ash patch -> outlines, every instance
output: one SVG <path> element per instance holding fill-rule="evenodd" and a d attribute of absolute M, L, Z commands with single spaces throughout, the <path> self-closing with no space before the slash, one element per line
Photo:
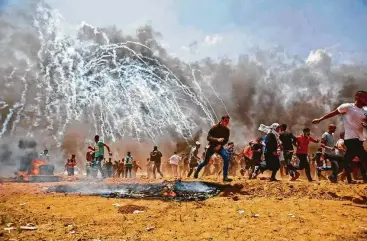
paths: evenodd
<path fill-rule="evenodd" d="M 76 193 L 84 195 L 94 195 L 112 198 L 126 198 L 149 199 L 158 199 L 174 201 L 201 201 L 217 195 L 221 192 L 221 186 L 213 183 L 201 182 L 185 182 L 177 181 L 175 182 L 151 183 L 150 184 L 134 183 L 112 184 L 80 184 L 72 186 L 70 185 L 59 185 L 48 188 L 46 192 L 65 193 Z"/>

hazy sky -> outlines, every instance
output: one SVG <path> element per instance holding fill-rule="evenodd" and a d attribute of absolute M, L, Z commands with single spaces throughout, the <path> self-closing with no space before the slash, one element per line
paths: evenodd
<path fill-rule="evenodd" d="M 367 56 L 367 0 L 234 0 L 96 0 L 45 0 L 53 7 L 58 9 L 68 22 L 75 24 L 85 21 L 96 26 L 102 26 L 115 25 L 127 33 L 132 33 L 138 27 L 144 24 L 151 24 L 155 29 L 163 34 L 162 41 L 170 53 L 187 60 L 202 58 L 207 56 L 216 57 L 226 56 L 233 57 L 255 46 L 266 47 L 277 45 L 283 45 L 288 52 L 306 57 L 312 49 L 336 46 L 334 51 L 339 52 L 347 59 L 351 56 L 362 58 Z M 7 0 L 11 1 L 22 2 L 22 0 Z"/>

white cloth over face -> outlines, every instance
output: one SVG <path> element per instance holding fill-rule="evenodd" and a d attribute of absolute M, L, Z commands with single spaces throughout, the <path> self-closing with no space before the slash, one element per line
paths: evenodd
<path fill-rule="evenodd" d="M 275 135 L 278 145 L 279 147 L 281 144 L 281 142 L 279 138 L 279 134 L 276 130 L 280 125 L 278 123 L 274 123 L 270 126 L 267 126 L 263 124 L 260 124 L 259 128 L 258 129 L 259 131 L 264 132 L 267 134 L 271 133 Z"/>

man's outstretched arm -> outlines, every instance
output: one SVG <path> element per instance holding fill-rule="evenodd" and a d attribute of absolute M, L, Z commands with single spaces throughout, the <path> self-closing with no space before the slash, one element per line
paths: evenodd
<path fill-rule="evenodd" d="M 337 115 L 341 114 L 338 109 L 335 109 L 335 110 L 325 115 L 318 119 L 314 119 L 312 122 L 312 124 L 317 124 L 324 120 L 337 116 Z"/>
<path fill-rule="evenodd" d="M 110 148 L 108 145 L 104 144 L 103 143 L 104 147 L 106 147 L 109 153 L 111 153 Z"/>

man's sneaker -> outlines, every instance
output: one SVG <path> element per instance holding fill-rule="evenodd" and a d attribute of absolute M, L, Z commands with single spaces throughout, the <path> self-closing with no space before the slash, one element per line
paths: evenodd
<path fill-rule="evenodd" d="M 240 173 L 243 177 L 245 173 L 245 171 L 246 170 L 242 169 L 241 168 Z"/>
<path fill-rule="evenodd" d="M 223 180 L 223 182 L 232 182 L 232 179 L 228 178 L 229 177 L 224 177 Z"/>
<path fill-rule="evenodd" d="M 329 181 L 332 183 L 337 183 L 337 178 L 333 178 L 332 176 L 328 176 Z"/>
<path fill-rule="evenodd" d="M 194 178 L 197 179 L 198 179 L 198 172 L 196 170 L 194 173 Z"/>

